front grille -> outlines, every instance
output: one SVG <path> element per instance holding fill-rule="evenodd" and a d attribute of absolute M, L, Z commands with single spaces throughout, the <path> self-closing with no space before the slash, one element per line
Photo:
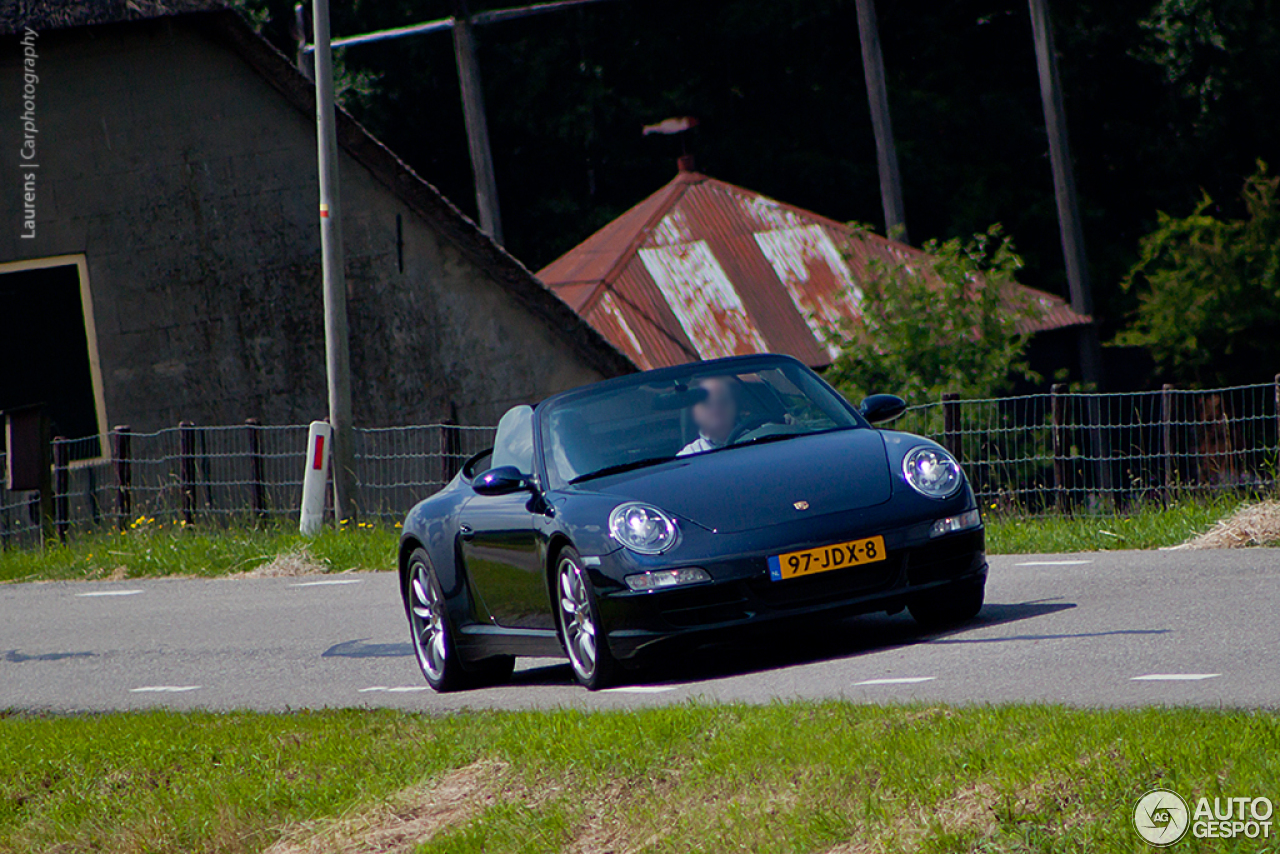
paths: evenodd
<path fill-rule="evenodd" d="M 746 606 L 746 600 L 737 584 L 692 588 L 685 591 L 672 591 L 659 593 L 659 610 L 663 618 L 673 626 L 684 628 L 741 620 L 750 616 Z"/>

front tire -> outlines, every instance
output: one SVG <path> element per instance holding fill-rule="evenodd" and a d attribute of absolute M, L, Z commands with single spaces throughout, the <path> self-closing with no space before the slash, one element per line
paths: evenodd
<path fill-rule="evenodd" d="M 985 595 L 985 579 L 956 582 L 918 594 L 908 602 L 908 608 L 915 621 L 923 627 L 929 629 L 940 628 L 957 625 L 975 617 L 983 606 Z"/>
<path fill-rule="evenodd" d="M 576 680 L 588 690 L 599 690 L 612 684 L 617 672 L 617 663 L 610 651 L 600 619 L 595 593 L 579 556 L 573 548 L 565 547 L 557 557 L 555 579 L 558 604 L 557 610 L 560 639 L 569 658 Z"/>

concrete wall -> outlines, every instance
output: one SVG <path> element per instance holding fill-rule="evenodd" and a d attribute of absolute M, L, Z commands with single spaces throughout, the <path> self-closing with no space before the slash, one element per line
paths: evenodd
<path fill-rule="evenodd" d="M 22 182 L 17 156 L 22 131 L 9 106 L 21 85 L 21 47 L 13 36 L 0 43 L 0 90 L 7 115 L 0 130 L 0 262 L 82 253 L 87 256 L 108 421 L 148 431 L 186 419 L 205 424 L 235 423 L 252 416 L 274 424 L 304 422 L 326 414 L 314 117 L 297 109 L 236 54 L 183 18 L 152 22 L 46 33 L 39 36 L 37 238 L 20 239 Z M 432 422 L 457 412 L 462 423 L 491 424 L 510 405 L 602 378 L 545 323 L 534 318 L 499 285 L 400 202 L 361 165 L 344 155 L 340 163 L 352 344 L 354 410 L 357 425 L 378 426 Z M 396 215 L 402 215 L 404 272 L 397 270 Z"/>

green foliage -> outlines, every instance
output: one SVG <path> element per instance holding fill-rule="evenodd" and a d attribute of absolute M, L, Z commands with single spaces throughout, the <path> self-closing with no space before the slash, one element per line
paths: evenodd
<path fill-rule="evenodd" d="M 1229 517 L 1243 505 L 1241 499 L 1233 494 L 1217 494 L 1204 497 L 1183 497 L 1166 505 L 1154 502 L 1139 505 L 1122 514 L 1052 514 L 1035 516 L 1006 511 L 996 502 L 983 507 L 989 554 L 1038 554 L 1137 549 L 1149 550 L 1176 546 L 1212 529 L 1216 523 Z"/>
<path fill-rule="evenodd" d="M 1024 357 L 1028 336 L 1017 331 L 1017 324 L 1033 314 L 1033 306 L 1016 287 L 1015 275 L 1023 263 L 998 224 L 968 240 L 929 241 L 923 248 L 931 257 L 929 264 L 873 261 L 860 289 L 861 318 L 834 333 L 842 352 L 826 376 L 852 401 L 879 392 L 898 394 L 915 405 L 937 400 L 943 392 L 958 392 L 964 399 L 988 398 L 1008 389 L 1012 376 L 1032 377 Z"/>
<path fill-rule="evenodd" d="M 1120 343 L 1149 347 L 1159 367 L 1182 383 L 1223 385 L 1270 379 L 1280 368 L 1280 277 L 1280 178 L 1268 177 L 1266 165 L 1259 160 L 1257 172 L 1246 180 L 1242 194 L 1248 217 L 1229 221 L 1213 214 L 1214 203 L 1207 193 L 1189 216 L 1177 219 L 1161 211 L 1157 228 L 1141 240 L 1141 255 L 1123 285 L 1139 292 L 1140 303 L 1135 322 L 1117 338 Z"/>

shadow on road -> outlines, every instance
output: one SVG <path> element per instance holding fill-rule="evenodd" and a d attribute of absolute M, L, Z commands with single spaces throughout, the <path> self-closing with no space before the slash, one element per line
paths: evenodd
<path fill-rule="evenodd" d="M 731 642 L 712 644 L 666 657 L 639 670 L 624 673 L 624 683 L 636 685 L 672 685 L 699 682 L 843 658 L 917 644 L 989 642 L 1080 637 L 1108 634 L 1160 633 L 1165 630 L 1096 633 L 1077 635 L 1020 635 L 995 638 L 969 638 L 965 636 L 988 627 L 1010 624 L 1075 608 L 1076 604 L 1055 599 L 986 605 L 976 619 L 955 628 L 932 632 L 922 629 L 905 613 L 893 616 L 881 614 L 854 617 L 839 622 L 794 628 L 794 624 L 772 633 L 759 633 L 736 638 Z M 567 663 L 528 668 L 516 672 L 508 685 L 545 686 L 573 684 L 573 675 Z"/>
<path fill-rule="evenodd" d="M 412 643 L 366 643 L 367 639 L 362 638 L 335 644 L 324 651 L 320 657 L 327 658 L 339 657 L 350 658 L 412 657 L 414 653 Z"/>
<path fill-rule="evenodd" d="M 1060 599 L 1047 599 L 1016 603 L 988 603 L 974 620 L 950 629 L 930 631 L 920 627 L 907 613 L 862 615 L 834 623 L 781 627 L 661 657 L 639 670 L 626 672 L 624 682 L 631 684 L 672 685 L 700 682 L 860 655 L 919 644 L 983 644 L 1059 640 L 1120 635 L 1155 635 L 1167 633 L 1168 629 L 1129 629 L 1076 633 L 1031 633 L 985 637 L 972 636 L 982 630 L 1050 615 L 1078 607 Z M 413 657 L 410 643 L 370 643 L 365 639 L 356 639 L 332 645 L 321 656 L 351 658 Z M 506 684 L 510 686 L 557 686 L 573 684 L 573 675 L 566 661 L 519 669 Z"/>
<path fill-rule="evenodd" d="M 0 660 L 10 663 L 21 663 L 33 661 L 46 662 L 85 658 L 97 656 L 95 652 L 60 652 L 37 654 L 25 654 L 16 649 L 7 651 Z"/>
<path fill-rule="evenodd" d="M 967 639 L 965 635 L 990 627 L 1036 618 L 1075 608 L 1076 604 L 1058 599 L 1045 599 L 1018 603 L 987 603 L 975 619 L 954 628 L 932 631 L 922 628 L 904 612 L 892 616 L 881 613 L 857 616 L 833 623 L 776 630 L 772 633 L 752 635 L 729 642 L 708 645 L 676 660 L 664 662 L 661 669 L 645 668 L 633 674 L 633 684 L 678 684 L 747 674 L 835 659 L 853 658 L 859 655 L 918 644 L 1009 641 L 1012 637 Z"/>

